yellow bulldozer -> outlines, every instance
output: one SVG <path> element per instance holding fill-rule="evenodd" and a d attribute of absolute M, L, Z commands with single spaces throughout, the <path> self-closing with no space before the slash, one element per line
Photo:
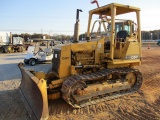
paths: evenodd
<path fill-rule="evenodd" d="M 90 105 L 97 104 L 101 102 L 113 99 L 136 92 L 141 86 L 142 82 L 142 75 L 140 71 L 133 67 L 141 64 L 141 36 L 140 13 L 140 8 L 114 3 L 109 4 L 89 11 L 88 26 L 87 32 L 86 41 L 78 42 L 67 44 L 62 45 L 54 48 L 52 63 L 52 68 L 46 73 L 42 71 L 35 71 L 31 69 L 26 69 L 23 63 L 18 64 L 22 74 L 22 80 L 20 86 L 20 90 L 22 95 L 23 100 L 30 114 L 33 119 L 38 119 L 44 120 L 49 117 L 49 109 L 48 100 L 52 100 L 53 103 L 55 99 L 62 97 L 66 102 L 68 104 L 75 108 L 81 108 Z M 132 20 L 124 19 L 118 19 L 117 16 L 124 15 L 133 14 L 135 17 L 135 24 Z M 99 17 L 97 29 L 95 32 L 93 28 L 96 26 L 93 21 L 94 15 Z M 104 30 L 100 29 L 104 28 Z"/>

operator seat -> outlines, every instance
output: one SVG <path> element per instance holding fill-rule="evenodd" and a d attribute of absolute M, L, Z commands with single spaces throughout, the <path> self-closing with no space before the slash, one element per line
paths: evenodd
<path fill-rule="evenodd" d="M 117 33 L 117 37 L 116 41 L 117 39 L 116 45 L 116 49 L 120 49 L 121 44 L 123 48 L 124 46 L 124 44 L 120 42 L 125 42 L 127 35 L 128 37 L 128 32 L 126 30 L 122 30 Z"/>
<path fill-rule="evenodd" d="M 128 36 L 128 32 L 126 30 L 122 30 L 118 32 L 117 35 L 117 40 L 123 42 L 124 42 L 127 36 Z"/>

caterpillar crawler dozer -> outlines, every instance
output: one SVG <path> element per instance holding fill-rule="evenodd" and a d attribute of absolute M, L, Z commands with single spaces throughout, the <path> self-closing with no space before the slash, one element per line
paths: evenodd
<path fill-rule="evenodd" d="M 53 100 L 57 99 L 61 97 L 70 105 L 75 108 L 79 108 L 105 101 L 109 100 L 126 95 L 136 92 L 141 86 L 142 82 L 142 75 L 140 71 L 133 67 L 141 64 L 141 37 L 140 14 L 140 9 L 136 7 L 114 3 L 109 4 L 89 11 L 88 27 L 87 32 L 86 41 L 81 42 L 77 42 L 69 44 L 65 44 L 58 47 L 54 48 L 52 63 L 52 68 L 46 73 L 42 71 L 37 72 L 33 70 L 27 69 L 25 68 L 23 63 L 18 64 L 22 74 L 22 81 L 20 85 L 20 91 L 24 97 L 22 97 L 28 111 L 33 119 L 47 119 L 49 116 L 49 107 L 48 100 Z M 122 20 L 118 23 L 116 17 L 122 15 L 127 14 L 127 17 L 129 13 L 134 15 L 136 19 L 136 23 L 130 20 Z M 95 32 L 93 28 L 97 26 L 94 23 L 91 31 L 93 16 L 100 15 L 100 21 L 99 19 L 97 29 Z M 104 30 L 102 31 L 102 27 Z"/>

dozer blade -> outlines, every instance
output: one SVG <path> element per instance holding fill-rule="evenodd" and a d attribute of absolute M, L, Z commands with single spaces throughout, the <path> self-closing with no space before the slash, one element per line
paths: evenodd
<path fill-rule="evenodd" d="M 20 90 L 21 96 L 22 94 L 22 99 L 24 103 L 25 107 L 31 118 L 31 119 L 36 120 L 44 120 L 48 119 L 49 114 L 48 107 L 47 91 L 46 82 L 44 79 L 40 79 L 40 80 L 32 74 L 29 70 L 25 69 L 25 68 L 23 63 L 19 63 L 18 66 L 20 69 L 22 74 L 22 78 L 21 83 L 19 88 Z"/>

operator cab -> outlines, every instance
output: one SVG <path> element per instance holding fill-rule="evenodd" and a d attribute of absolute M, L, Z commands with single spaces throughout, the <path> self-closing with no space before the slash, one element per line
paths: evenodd
<path fill-rule="evenodd" d="M 140 63 L 141 49 L 141 40 L 140 19 L 140 9 L 134 7 L 112 3 L 112 4 L 105 6 L 92 10 L 89 12 L 89 16 L 87 36 L 88 41 L 104 39 L 104 55 L 106 59 L 106 62 L 109 62 L 109 64 L 120 64 L 133 63 Z M 99 20 L 93 20 L 97 18 L 98 16 Z M 129 61 L 123 61 L 125 60 L 131 60 Z M 132 21 L 134 20 L 135 22 Z"/>
<path fill-rule="evenodd" d="M 115 39 L 121 38 L 126 39 L 126 37 L 127 37 L 131 36 L 135 34 L 135 31 L 136 23 L 132 22 L 134 21 L 128 20 L 124 20 L 120 19 L 122 20 L 116 20 L 115 25 Z M 102 20 L 97 20 L 93 23 L 91 33 L 91 38 L 93 39 L 99 37 L 105 36 L 105 37 L 109 36 L 108 37 L 110 36 L 111 28 L 111 23 L 110 21 Z"/>

